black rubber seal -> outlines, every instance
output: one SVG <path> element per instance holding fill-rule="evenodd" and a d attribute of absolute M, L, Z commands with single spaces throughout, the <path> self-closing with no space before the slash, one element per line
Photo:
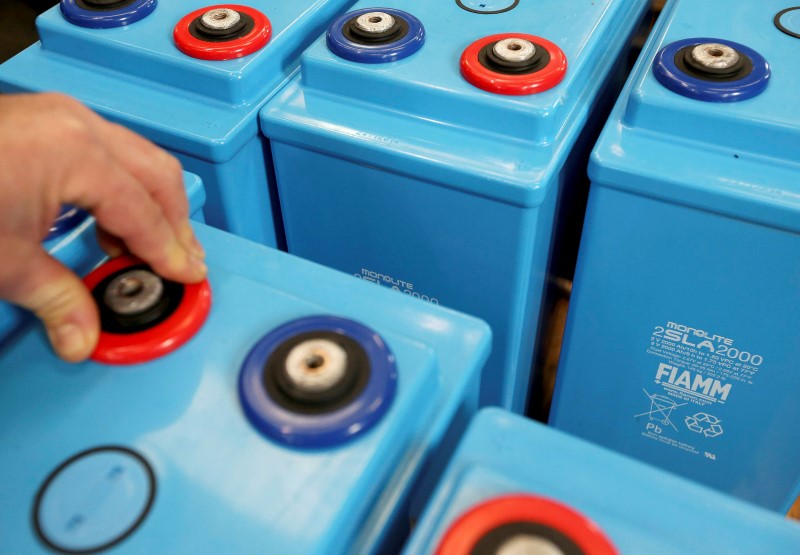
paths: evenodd
<path fill-rule="evenodd" d="M 85 10 L 92 11 L 111 11 L 121 9 L 137 2 L 139 0 L 75 0 L 77 6 Z"/>
<path fill-rule="evenodd" d="M 273 352 L 265 364 L 263 378 L 266 391 L 275 402 L 287 410 L 302 414 L 323 414 L 336 411 L 352 402 L 365 389 L 370 377 L 370 365 L 368 357 L 362 346 L 355 340 L 342 334 L 326 331 L 313 331 L 297 335 L 278 346 Z M 347 355 L 349 363 L 343 378 L 330 389 L 317 392 L 310 392 L 296 387 L 287 374 L 285 362 L 290 351 L 302 342 L 312 339 L 322 339 L 332 341 L 341 347 Z"/>
<path fill-rule="evenodd" d="M 549 63 L 551 59 L 549 52 L 541 45 L 534 43 L 535 51 L 534 56 L 529 60 L 518 62 L 511 62 L 498 58 L 492 49 L 498 41 L 494 41 L 484 46 L 478 54 L 478 59 L 481 64 L 488 69 L 497 73 L 513 75 L 519 75 L 535 73 L 545 68 Z"/>
<path fill-rule="evenodd" d="M 783 24 L 781 20 L 784 15 L 789 12 L 800 10 L 800 6 L 793 7 L 787 8 L 777 13 L 774 19 L 774 24 L 779 30 L 785 34 L 794 38 L 800 38 L 800 33 L 794 32 L 790 30 L 785 26 Z"/>
<path fill-rule="evenodd" d="M 48 476 L 39 489 L 35 497 L 32 514 L 32 521 L 35 532 L 41 542 L 54 551 L 70 555 L 87 555 L 100 552 L 111 548 L 117 545 L 134 533 L 148 515 L 155 499 L 157 487 L 157 482 L 154 471 L 149 463 L 143 456 L 129 448 L 122 446 L 111 445 L 92 448 L 81 452 L 64 461 L 54 470 Z M 103 451 L 122 452 L 136 459 L 142 464 L 146 471 L 149 484 L 149 496 L 140 515 L 127 530 L 115 538 L 103 544 L 93 548 L 82 550 L 72 550 L 61 547 L 50 541 L 44 533 L 39 520 L 39 509 L 46 490 L 59 473 L 74 462 L 87 456 Z"/>
<path fill-rule="evenodd" d="M 752 60 L 748 56 L 737 50 L 739 57 L 739 61 L 730 68 L 707 68 L 697 63 L 691 56 L 691 52 L 697 46 L 696 44 L 684 47 L 677 52 L 674 59 L 676 66 L 682 71 L 688 75 L 705 81 L 718 82 L 730 82 L 739 80 L 751 74 L 754 68 Z"/>
<path fill-rule="evenodd" d="M 350 19 L 343 25 L 342 32 L 345 37 L 352 42 L 364 45 L 380 45 L 393 43 L 401 39 L 407 35 L 409 31 L 409 27 L 408 23 L 405 19 L 394 14 L 391 14 L 395 21 L 395 27 L 381 33 L 367 33 L 357 27 L 356 20 L 364 14 L 360 14 Z"/>
<path fill-rule="evenodd" d="M 536 523 L 523 521 L 510 523 L 495 528 L 483 536 L 475 545 L 469 555 L 495 555 L 505 542 L 515 536 L 521 535 L 538 537 L 548 540 L 557 546 L 564 555 L 587 555 L 572 539 L 560 531 L 545 525 Z"/>
<path fill-rule="evenodd" d="M 245 37 L 252 32 L 255 27 L 255 22 L 253 18 L 245 13 L 237 11 L 240 16 L 240 21 L 234 26 L 228 29 L 220 30 L 211 29 L 202 24 L 202 16 L 198 17 L 191 22 L 189 26 L 189 33 L 196 39 L 208 42 L 225 42 Z"/>
<path fill-rule="evenodd" d="M 161 323 L 174 313 L 182 301 L 185 289 L 182 284 L 168 280 L 162 279 L 164 289 L 161 300 L 148 310 L 136 315 L 121 315 L 114 312 L 106 305 L 103 299 L 107 288 L 116 277 L 127 272 L 140 269 L 152 272 L 149 266 L 142 264 L 125 268 L 116 272 L 102 280 L 92 291 L 93 296 L 100 312 L 101 326 L 102 331 L 117 334 L 131 334 L 147 330 Z"/>
<path fill-rule="evenodd" d="M 484 15 L 500 14 L 511 10 L 517 7 L 519 3 L 519 0 L 514 0 L 513 4 L 505 8 L 499 10 L 489 11 L 484 11 L 478 10 L 471 8 L 466 7 L 461 0 L 456 0 L 456 4 L 461 8 L 466 11 L 477 14 Z"/>

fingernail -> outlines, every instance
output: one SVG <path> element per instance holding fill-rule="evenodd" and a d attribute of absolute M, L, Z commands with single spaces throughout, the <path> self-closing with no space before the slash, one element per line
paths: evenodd
<path fill-rule="evenodd" d="M 208 270 L 207 266 L 203 260 L 194 256 L 190 256 L 190 260 L 194 270 L 201 280 L 203 278 L 207 275 Z"/>
<path fill-rule="evenodd" d="M 181 233 L 181 241 L 183 244 L 195 257 L 203 259 L 205 256 L 205 252 L 202 246 L 197 239 L 191 226 L 187 221 L 183 226 Z"/>
<path fill-rule="evenodd" d="M 192 252 L 197 258 L 204 259 L 206 255 L 205 251 L 198 239 L 193 235 L 192 238 Z"/>
<path fill-rule="evenodd" d="M 77 325 L 70 323 L 65 323 L 54 328 L 48 329 L 48 334 L 55 350 L 64 359 L 70 361 L 79 361 L 84 359 L 89 356 L 87 339 L 82 331 Z"/>

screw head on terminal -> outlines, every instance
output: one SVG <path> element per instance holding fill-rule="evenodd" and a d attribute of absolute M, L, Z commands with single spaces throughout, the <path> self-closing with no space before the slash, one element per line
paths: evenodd
<path fill-rule="evenodd" d="M 286 370 L 289 380 L 299 389 L 309 392 L 320 392 L 328 390 L 337 385 L 345 377 L 348 367 L 348 356 L 344 349 L 333 341 L 322 339 L 312 339 L 301 342 L 290 350 L 286 358 Z"/>
<path fill-rule="evenodd" d="M 241 18 L 240 14 L 235 10 L 227 8 L 217 8 L 208 11 L 201 16 L 200 21 L 204 27 L 216 31 L 224 31 L 232 28 L 238 24 Z"/>
<path fill-rule="evenodd" d="M 501 59 L 508 62 L 524 62 L 532 59 L 536 52 L 535 45 L 531 42 L 523 39 L 515 38 L 508 38 L 498 41 L 493 47 L 493 51 L 496 56 Z"/>
<path fill-rule="evenodd" d="M 388 31 L 394 27 L 396 23 L 395 18 L 390 14 L 383 12 L 368 12 L 358 17 L 355 22 L 356 27 L 365 33 L 378 34 Z"/>
<path fill-rule="evenodd" d="M 103 301 L 110 310 L 120 315 L 135 315 L 140 314 L 152 308 L 162 299 L 164 288 L 163 282 L 160 277 L 149 271 L 138 269 L 122 273 L 110 282 L 103 296 Z"/>
<path fill-rule="evenodd" d="M 711 69 L 729 69 L 738 63 L 739 59 L 739 55 L 735 49 L 729 46 L 717 43 L 704 43 L 696 46 L 691 52 L 692 59 L 704 67 Z"/>
<path fill-rule="evenodd" d="M 564 552 L 552 542 L 544 538 L 522 534 L 511 537 L 501 545 L 497 551 L 497 555 L 564 555 Z"/>

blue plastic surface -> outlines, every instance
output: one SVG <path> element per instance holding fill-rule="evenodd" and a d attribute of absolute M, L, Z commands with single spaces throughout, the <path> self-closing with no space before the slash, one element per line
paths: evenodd
<path fill-rule="evenodd" d="M 770 74 L 769 63 L 762 55 L 747 46 L 723 39 L 715 38 L 701 37 L 676 41 L 662 48 L 657 55 L 653 63 L 653 74 L 660 83 L 672 91 L 697 100 L 712 102 L 735 102 L 750 99 L 762 93 L 768 85 Z M 754 67 L 750 74 L 738 80 L 727 82 L 717 82 L 700 79 L 689 75 L 681 70 L 675 63 L 675 55 L 685 47 L 710 43 L 716 43 L 731 47 L 749 58 Z"/>
<path fill-rule="evenodd" d="M 592 186 L 560 363 L 550 422 L 559 428 L 773 510 L 786 512 L 800 492 L 800 445 L 795 439 L 800 410 L 795 393 L 800 388 L 798 328 L 800 321 L 800 199 L 798 145 L 800 141 L 800 113 L 797 108 L 796 40 L 778 31 L 771 19 L 786 4 L 778 0 L 732 6 L 722 0 L 698 3 L 680 0 L 668 3 L 594 151 L 589 169 Z M 762 52 L 773 68 L 768 88 L 755 98 L 735 103 L 709 103 L 687 98 L 663 87 L 653 75 L 652 62 L 665 44 L 700 35 L 726 38 Z"/>
<path fill-rule="evenodd" d="M 70 205 L 66 205 L 62 207 L 58 216 L 51 227 L 45 241 L 51 241 L 60 237 L 72 230 L 87 218 L 90 217 L 86 211 Z"/>
<path fill-rule="evenodd" d="M 515 8 L 519 4 L 519 0 L 456 0 L 457 4 L 464 9 L 479 14 L 484 14 L 488 15 L 502 13 Z"/>
<path fill-rule="evenodd" d="M 407 507 L 410 491 L 454 429 L 461 431 L 477 406 L 478 376 L 490 344 L 489 327 L 476 319 L 420 303 L 356 281 L 334 271 L 199 224 L 194 229 L 206 251 L 213 302 L 207 321 L 197 335 L 175 352 L 152 362 L 121 367 L 89 362 L 76 365 L 61 362 L 50 353 L 44 332 L 33 326 L 17 341 L 0 351 L 0 417 L 8 424 L 0 427 L 0 463 L 5 485 L 0 501 L 0 536 L 8 553 L 49 553 L 36 539 L 30 520 L 33 498 L 47 476 L 66 459 L 90 447 L 116 445 L 133 449 L 152 465 L 157 484 L 156 500 L 140 527 L 112 550 L 118 554 L 171 552 L 201 554 L 274 552 L 288 554 L 386 553 L 388 543 L 407 527 Z M 249 423 L 237 395 L 239 369 L 248 352 L 266 333 L 296 319 L 321 314 L 341 317 L 360 322 L 380 335 L 395 356 L 398 376 L 396 397 L 386 413 L 368 431 L 335 448 L 301 449 L 268 439 Z"/>
<path fill-rule="evenodd" d="M 178 50 L 173 41 L 173 28 L 185 14 L 214 4 L 206 0 L 162 1 L 151 15 L 132 25 L 115 29 L 88 29 L 69 24 L 57 8 L 47 11 L 36 20 L 41 41 L 0 66 L 0 89 L 4 92 L 37 91 L 59 91 L 72 95 L 106 117 L 139 132 L 178 156 L 186 170 L 201 176 L 209 196 L 205 215 L 210 224 L 270 246 L 282 245 L 282 229 L 268 145 L 258 131 L 258 110 L 297 69 L 299 53 L 314 39 L 322 35 L 332 19 L 347 8 L 354 0 L 301 0 L 290 2 L 254 2 L 249 5 L 265 14 L 271 23 L 272 36 L 267 45 L 256 53 L 229 61 L 211 61 L 192 58 Z"/>
<path fill-rule="evenodd" d="M 119 9 L 111 9 L 93 10 L 82 7 L 77 0 L 61 0 L 60 9 L 65 19 L 72 24 L 93 29 L 106 29 L 126 26 L 141 20 L 151 14 L 157 6 L 157 0 L 137 0 Z"/>
<path fill-rule="evenodd" d="M 388 349 L 381 337 L 372 330 L 352 320 L 328 316 L 311 316 L 288 323 L 270 332 L 251 350 L 243 364 L 239 380 L 239 395 L 245 412 L 252 423 L 269 437 L 287 444 L 313 448 L 337 446 L 367 431 L 382 418 L 391 405 L 397 388 L 397 373 L 394 356 Z M 265 364 L 273 352 L 284 341 L 301 333 L 327 331 L 339 333 L 355 340 L 365 352 L 370 365 L 370 378 L 361 394 L 344 408 L 321 415 L 305 415 L 290 411 L 271 398 L 264 385 L 263 375 Z"/>
<path fill-rule="evenodd" d="M 360 63 L 387 63 L 399 61 L 414 54 L 423 46 L 425 34 L 424 27 L 420 21 L 410 13 L 400 10 L 388 8 L 373 8 L 356 10 L 347 13 L 334 20 L 328 28 L 326 35 L 326 43 L 331 52 L 344 59 Z M 367 45 L 354 42 L 343 35 L 343 28 L 348 21 L 361 15 L 378 11 L 388 14 L 396 18 L 400 18 L 408 24 L 408 30 L 406 34 L 396 41 L 385 44 Z"/>
<path fill-rule="evenodd" d="M 88 217 L 83 210 L 73 211 L 64 207 L 42 246 L 52 256 L 79 275 L 84 275 L 106 257 L 96 241 L 94 218 Z M 0 348 L 12 338 L 13 334 L 22 326 L 33 318 L 32 314 L 12 304 L 0 301 Z M 184 182 L 189 203 L 190 213 L 193 220 L 203 222 L 203 206 L 206 199 L 202 181 L 195 175 L 184 172 Z"/>
<path fill-rule="evenodd" d="M 345 61 L 331 52 L 323 39 L 313 44 L 302 57 L 300 73 L 262 109 L 262 129 L 271 142 L 289 251 L 405 294 L 477 315 L 491 324 L 495 340 L 491 359 L 483 376 L 482 402 L 524 411 L 558 199 L 563 191 L 579 185 L 583 167 L 568 162 L 594 118 L 603 117 L 598 108 L 610 90 L 606 88 L 647 2 L 605 0 L 580 8 L 555 0 L 524 4 L 502 14 L 487 16 L 464 11 L 454 1 L 430 2 L 415 0 L 384 2 L 382 8 L 398 8 L 415 15 L 426 27 L 425 45 L 412 56 L 392 63 L 373 65 Z M 466 82 L 460 74 L 458 61 L 463 50 L 479 37 L 516 30 L 555 40 L 568 57 L 570 69 L 559 86 L 536 95 L 514 97 L 484 92 Z M 355 9 L 374 8 L 374 4 L 359 1 Z"/>
<path fill-rule="evenodd" d="M 433 553 L 441 538 L 457 517 L 478 503 L 504 494 L 523 493 L 546 497 L 571 507 L 595 523 L 623 555 L 706 555 L 712 553 L 781 555 L 800 551 L 800 525 L 762 509 L 539 424 L 496 409 L 485 409 L 476 416 L 470 426 L 403 554 L 420 555 Z"/>
<path fill-rule="evenodd" d="M 776 14 L 774 21 L 781 31 L 794 38 L 800 38 L 800 6 L 792 6 L 794 7 L 785 8 Z"/>
<path fill-rule="evenodd" d="M 110 548 L 135 530 L 148 513 L 155 496 L 157 487 L 151 467 L 139 454 L 125 448 L 110 447 L 89 450 L 78 454 L 61 464 L 42 486 L 33 510 L 34 522 L 41 540 L 58 551 L 67 552 L 89 552 Z"/>

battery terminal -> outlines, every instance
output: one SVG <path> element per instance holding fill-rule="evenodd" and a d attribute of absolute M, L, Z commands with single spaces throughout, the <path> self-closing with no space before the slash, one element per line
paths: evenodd
<path fill-rule="evenodd" d="M 240 14 L 234 10 L 226 8 L 217 8 L 206 12 L 201 18 L 202 25 L 209 29 L 219 31 L 231 29 L 237 25 L 241 18 Z"/>
<path fill-rule="evenodd" d="M 717 43 L 698 44 L 692 51 L 691 57 L 699 64 L 704 67 L 714 69 L 726 69 L 734 67 L 739 61 L 739 54 L 735 49 L 729 46 Z"/>
<path fill-rule="evenodd" d="M 358 29 L 366 33 L 377 34 L 386 32 L 392 29 L 395 25 L 395 18 L 390 14 L 383 12 L 369 12 L 364 14 L 363 14 L 356 19 L 355 24 Z"/>
<path fill-rule="evenodd" d="M 505 61 L 512 62 L 524 62 L 533 58 L 536 53 L 535 45 L 531 42 L 526 40 L 515 38 L 509 38 L 498 41 L 493 47 L 494 54 L 499 58 Z"/>

